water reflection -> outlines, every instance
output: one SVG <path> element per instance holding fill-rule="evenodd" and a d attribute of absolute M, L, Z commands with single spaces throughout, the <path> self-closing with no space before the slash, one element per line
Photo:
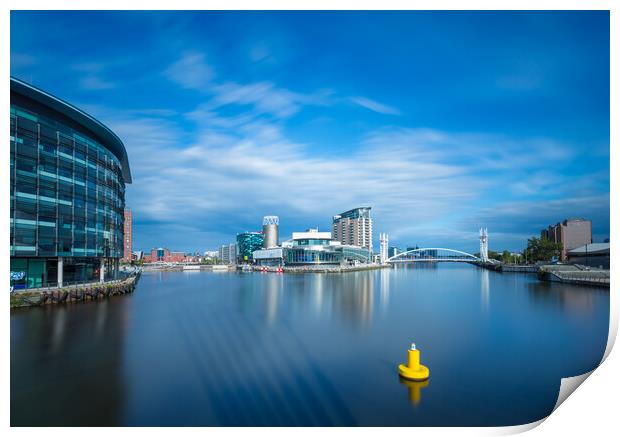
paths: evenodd
<path fill-rule="evenodd" d="M 499 274 L 467 265 L 426 264 L 347 274 L 266 274 L 161 272 L 144 274 L 134 294 L 98 302 L 11 312 L 11 424 L 164 426 L 247 425 L 356 425 L 379 426 L 434 425 L 508 425 L 535 421 L 554 407 L 560 378 L 589 371 L 599 362 L 606 345 L 609 311 L 609 290 L 537 282 L 536 276 Z M 396 366 L 412 336 L 424 346 L 424 361 L 433 371 L 433 383 L 396 380 Z M 473 351 L 480 366 L 463 367 L 459 358 Z M 544 373 L 531 367 L 531 362 L 542 363 Z M 481 305 L 488 315 L 481 317 Z"/>
<path fill-rule="evenodd" d="M 115 303 L 105 301 L 30 309 L 13 313 L 11 317 L 11 426 L 52 426 L 72 424 L 77 426 L 108 425 L 117 425 L 125 396 L 120 364 L 123 358 L 123 343 L 126 312 L 130 310 L 130 301 Z M 109 311 L 110 304 L 115 306 L 115 311 Z"/>
<path fill-rule="evenodd" d="M 489 271 L 486 269 L 481 269 L 480 274 L 480 286 L 482 301 L 482 308 L 485 312 L 488 311 L 489 305 L 489 298 L 490 294 L 489 285 Z"/>
<path fill-rule="evenodd" d="M 399 376 L 399 383 L 407 387 L 408 391 L 408 396 L 411 403 L 415 408 L 420 404 L 421 400 L 421 392 L 422 388 L 426 388 L 429 384 L 429 380 L 421 381 L 415 381 L 409 380 Z"/>
<path fill-rule="evenodd" d="M 265 290 L 265 303 L 268 324 L 272 324 L 277 316 L 282 288 L 282 275 L 278 274 L 265 274 L 264 280 L 266 285 Z"/>
<path fill-rule="evenodd" d="M 595 302 L 601 297 L 609 294 L 609 290 L 595 287 L 583 287 L 567 286 L 564 284 L 538 281 L 528 284 L 528 291 L 534 302 L 535 302 L 558 308 L 558 307 L 570 314 L 584 317 L 592 314 L 595 309 Z"/>
<path fill-rule="evenodd" d="M 380 299 L 382 314 L 384 314 L 389 304 L 389 295 L 390 291 L 389 289 L 390 285 L 389 281 L 392 273 L 389 269 L 382 269 L 380 276 L 380 291 L 381 289 Z"/>
<path fill-rule="evenodd" d="M 253 296 L 262 294 L 267 322 L 272 325 L 282 314 L 286 315 L 293 308 L 307 313 L 310 308 L 318 318 L 327 318 L 337 316 L 338 320 L 342 320 L 352 326 L 365 326 L 372 322 L 375 297 L 375 281 L 381 281 L 379 298 L 381 306 L 385 311 L 389 302 L 389 271 L 378 278 L 373 272 L 358 272 L 350 274 L 338 281 L 338 287 L 334 287 L 334 274 L 314 274 L 292 275 L 287 278 L 283 274 L 269 273 L 261 273 L 259 285 L 252 281 L 243 282 L 243 291 L 239 296 L 241 306 L 250 311 L 255 304 Z"/>
<path fill-rule="evenodd" d="M 345 321 L 355 326 L 366 326 L 372 321 L 372 317 L 374 296 L 374 284 L 375 276 L 374 272 L 356 272 L 343 278 L 341 287 L 332 291 L 333 302 L 334 309 L 341 317 Z"/>

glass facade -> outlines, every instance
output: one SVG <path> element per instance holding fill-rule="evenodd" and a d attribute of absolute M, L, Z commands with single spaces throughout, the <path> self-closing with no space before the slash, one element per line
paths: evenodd
<path fill-rule="evenodd" d="M 298 240 L 294 240 L 293 245 L 304 246 L 330 245 L 328 244 L 332 240 L 330 239 L 296 239 Z"/>
<path fill-rule="evenodd" d="M 284 261 L 286 265 L 321 264 L 344 264 L 356 262 L 369 263 L 371 259 L 371 254 L 368 249 L 353 246 L 339 245 L 326 245 L 322 248 L 312 247 L 302 247 L 305 245 L 293 245 L 293 247 L 284 249 Z"/>
<path fill-rule="evenodd" d="M 243 263 L 252 262 L 252 253 L 257 250 L 262 249 L 263 245 L 264 235 L 259 232 L 246 232 L 237 234 L 236 241 L 237 239 L 237 254 L 238 262 Z"/>
<path fill-rule="evenodd" d="M 102 144 L 88 135 L 89 129 L 79 130 L 64 123 L 67 117 L 47 108 L 44 115 L 38 112 L 44 105 L 34 103 L 29 108 L 27 99 L 17 99 L 20 103 L 14 103 L 12 88 L 10 114 L 10 251 L 12 272 L 25 272 L 23 279 L 17 279 L 20 275 L 16 273 L 14 286 L 23 285 L 28 288 L 47 285 L 57 280 L 58 257 L 64 260 L 64 281 L 85 281 L 96 277 L 102 259 L 110 260 L 122 257 L 125 184 L 120 160 Z"/>
<path fill-rule="evenodd" d="M 286 265 L 305 264 L 337 264 L 341 263 L 342 258 L 341 254 L 335 251 L 304 249 L 296 249 L 292 248 L 286 250 L 285 261 Z"/>
<path fill-rule="evenodd" d="M 360 208 L 356 208 L 345 212 L 338 215 L 334 217 L 334 221 L 344 218 L 354 219 L 363 218 L 370 218 L 370 213 L 371 207 L 362 207 Z"/>

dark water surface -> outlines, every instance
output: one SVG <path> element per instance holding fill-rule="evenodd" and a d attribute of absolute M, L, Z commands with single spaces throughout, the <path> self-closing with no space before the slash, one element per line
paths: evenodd
<path fill-rule="evenodd" d="M 561 378 L 591 371 L 601 359 L 606 344 L 609 319 L 609 290 L 538 282 L 534 275 L 489 272 L 466 264 L 441 264 L 342 274 L 305 274 L 180 272 L 144 273 L 134 294 L 97 302 L 13 311 L 11 315 L 11 425 L 307 425 L 511 425 L 531 422 L 549 414 L 556 401 Z M 415 341 L 432 375 L 427 383 L 400 382 L 396 366 L 405 360 L 410 341 Z"/>

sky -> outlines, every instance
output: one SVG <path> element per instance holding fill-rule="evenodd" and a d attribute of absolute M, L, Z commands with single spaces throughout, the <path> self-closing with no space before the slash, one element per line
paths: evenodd
<path fill-rule="evenodd" d="M 571 216 L 592 219 L 595 243 L 609 237 L 609 119 L 609 15 L 607 11 L 295 12 L 123 11 L 119 12 L 11 11 L 11 74 L 87 111 L 118 134 L 126 146 L 134 183 L 127 186 L 126 203 L 134 212 L 133 250 L 161 247 L 199 253 L 233 242 L 238 232 L 261 230 L 263 215 L 279 215 L 281 240 L 310 227 L 330 231 L 332 216 L 357 206 L 371 206 L 376 249 L 380 232 L 389 234 L 390 246 L 444 247 L 477 252 L 479 227 L 488 227 L 490 250 L 522 250 L 531 236 L 539 236 L 541 229 Z"/>

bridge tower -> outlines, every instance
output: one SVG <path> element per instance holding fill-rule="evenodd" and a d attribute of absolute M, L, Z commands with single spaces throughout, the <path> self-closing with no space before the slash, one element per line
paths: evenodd
<path fill-rule="evenodd" d="M 380 260 L 381 264 L 385 264 L 387 262 L 388 256 L 388 234 L 382 233 L 380 235 Z"/>
<path fill-rule="evenodd" d="M 487 228 L 480 228 L 479 234 L 480 236 L 480 257 L 483 262 L 489 261 L 488 260 L 488 235 Z"/>

